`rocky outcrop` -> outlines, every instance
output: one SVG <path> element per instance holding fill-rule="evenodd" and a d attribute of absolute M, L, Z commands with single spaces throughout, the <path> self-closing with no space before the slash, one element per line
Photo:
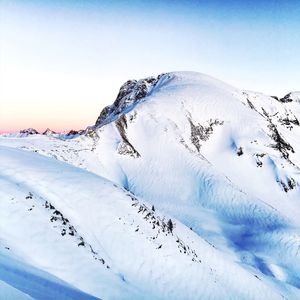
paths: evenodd
<path fill-rule="evenodd" d="M 136 80 L 129 80 L 122 85 L 120 89 L 117 97 L 115 101 L 112 105 L 105 107 L 100 114 L 95 124 L 95 126 L 99 127 L 111 121 L 118 115 L 124 112 L 141 99 L 149 95 L 154 87 L 156 86 L 158 82 L 165 74 L 162 74 L 157 77 L 149 77 L 138 81 Z"/>
<path fill-rule="evenodd" d="M 24 129 L 20 131 L 21 136 L 25 136 L 39 134 L 39 132 L 33 128 L 27 128 L 29 129 Z"/>
<path fill-rule="evenodd" d="M 128 155 L 134 158 L 136 158 L 140 157 L 140 154 L 139 153 L 129 141 L 126 133 L 127 125 L 126 115 L 122 115 L 115 123 L 118 131 L 122 140 L 122 141 L 118 146 L 118 153 L 122 155 Z"/>
<path fill-rule="evenodd" d="M 42 133 L 44 135 L 51 136 L 58 133 L 56 133 L 56 132 L 48 128 Z"/>
<path fill-rule="evenodd" d="M 279 101 L 283 103 L 292 102 L 293 100 L 291 97 L 291 93 L 288 93 L 288 94 L 283 97 L 284 98 L 279 99 Z"/>
<path fill-rule="evenodd" d="M 270 124 L 268 126 L 271 132 L 270 138 L 271 137 L 275 143 L 270 146 L 275 149 L 276 149 L 281 153 L 283 158 L 287 160 L 289 160 L 289 151 L 292 153 L 294 153 L 294 149 L 293 148 L 282 136 L 279 132 L 276 125 L 274 125 L 270 120 Z"/>
<path fill-rule="evenodd" d="M 224 122 L 217 119 L 214 120 L 210 119 L 207 123 L 209 124 L 206 126 L 204 126 L 199 123 L 198 124 L 194 124 L 191 119 L 189 116 L 188 119 L 191 129 L 191 141 L 199 153 L 201 146 L 201 141 L 207 141 L 212 133 L 213 133 L 213 127 L 216 125 L 223 125 Z"/>
<path fill-rule="evenodd" d="M 65 135 L 67 136 L 71 136 L 80 135 L 84 133 L 86 131 L 82 130 L 78 130 L 80 131 L 75 130 L 71 130 Z"/>

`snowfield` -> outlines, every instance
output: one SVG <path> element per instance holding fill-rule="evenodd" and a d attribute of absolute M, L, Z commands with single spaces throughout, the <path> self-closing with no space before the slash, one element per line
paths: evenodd
<path fill-rule="evenodd" d="M 43 135 L 30 128 L 17 134 L 0 135 L 0 299 L 238 299 L 300 299 L 300 92 L 293 92 L 282 98 L 237 89 L 203 74 L 188 72 L 176 72 L 125 83 L 121 88 L 116 101 L 102 111 L 95 124 L 82 131 L 68 134 L 58 134 L 47 130 Z"/>

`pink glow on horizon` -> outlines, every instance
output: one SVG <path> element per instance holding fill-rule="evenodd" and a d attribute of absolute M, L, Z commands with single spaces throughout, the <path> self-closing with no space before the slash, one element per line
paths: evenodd
<path fill-rule="evenodd" d="M 40 125 L 28 122 L 27 126 L 23 124 L 15 124 L 13 127 L 1 126 L 0 130 L 0 134 L 11 133 L 15 133 L 19 132 L 24 129 L 30 128 L 34 128 L 36 130 L 40 133 L 42 133 L 48 128 L 58 133 L 68 132 L 71 130 L 79 130 L 84 129 L 88 126 L 93 125 L 92 121 L 91 124 L 87 124 L 69 123 L 67 127 L 63 125 L 54 124 L 44 125 Z"/>

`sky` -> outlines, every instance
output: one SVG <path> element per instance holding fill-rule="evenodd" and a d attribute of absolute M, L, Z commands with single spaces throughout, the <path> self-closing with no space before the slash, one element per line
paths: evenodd
<path fill-rule="evenodd" d="M 125 0 L 121 1 L 78 1 L 0 0 L 0 132 L 11 132 L 30 127 L 43 131 L 48 127 L 56 131 L 85 128 L 94 123 L 103 107 L 110 104 L 115 100 L 120 86 L 129 79 L 137 79 L 172 71 L 195 71 L 208 74 L 242 89 L 253 90 L 273 95 L 283 96 L 291 91 L 300 90 L 299 70 L 300 66 L 300 1 L 279 0 L 241 1 L 228 0 L 184 1 Z"/>

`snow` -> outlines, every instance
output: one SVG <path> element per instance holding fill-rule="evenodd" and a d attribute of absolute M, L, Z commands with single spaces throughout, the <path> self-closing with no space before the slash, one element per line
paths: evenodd
<path fill-rule="evenodd" d="M 294 101 L 284 102 L 256 92 L 242 91 L 208 76 L 191 72 L 179 72 L 162 75 L 144 97 L 135 99 L 133 94 L 126 100 L 122 111 L 113 114 L 108 122 L 91 127 L 82 134 L 69 138 L 59 135 L 0 136 L 0 231 L 1 267 L 5 261 L 16 261 L 31 268 L 29 273 L 56 285 L 53 292 L 86 293 L 82 297 L 113 299 L 263 299 L 300 299 L 300 205 L 299 201 L 300 163 L 300 127 L 297 121 L 300 117 L 299 93 L 295 92 L 288 96 Z M 8 281 L 0 267 L 0 278 L 4 293 L 20 293 L 22 297 L 38 298 L 32 291 L 28 292 L 16 284 L 16 280 Z M 37 277 L 32 277 L 25 286 L 34 286 Z M 175 226 L 171 232 L 166 224 L 170 218 Z M 18 264 L 12 263 L 12 268 L 17 268 Z M 44 293 L 48 293 L 46 283 Z"/>
<path fill-rule="evenodd" d="M 59 299 L 67 300 L 76 299 L 81 299 L 92 300 L 97 298 L 88 295 L 80 291 L 59 279 L 34 267 L 19 261 L 14 257 L 8 254 L 7 248 L 3 252 L 1 248 L 0 265 L 0 283 L 1 299 L 7 300 L 12 299 L 12 300 L 19 299 L 46 299 L 44 300 Z"/>
<path fill-rule="evenodd" d="M 5 300 L 12 300 L 16 299 L 23 300 L 32 300 L 33 298 L 26 294 L 19 291 L 11 286 L 0 280 L 0 284 L 1 298 Z"/>

